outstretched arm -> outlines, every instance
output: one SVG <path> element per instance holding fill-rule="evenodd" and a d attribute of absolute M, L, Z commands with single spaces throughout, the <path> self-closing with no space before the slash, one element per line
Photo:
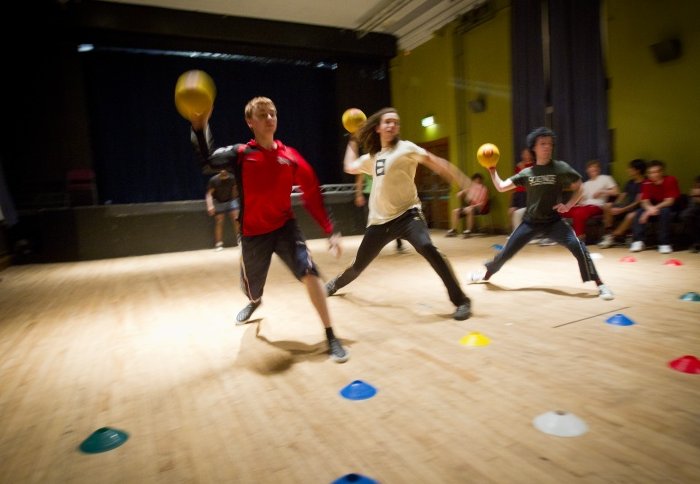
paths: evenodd
<path fill-rule="evenodd" d="M 437 156 L 432 153 L 429 152 L 422 158 L 421 163 L 439 175 L 447 181 L 455 184 L 460 190 L 467 190 L 471 184 L 471 179 L 455 166 L 445 159 Z"/>

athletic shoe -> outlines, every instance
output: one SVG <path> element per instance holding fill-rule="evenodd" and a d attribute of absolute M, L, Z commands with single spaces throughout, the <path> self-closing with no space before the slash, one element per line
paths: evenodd
<path fill-rule="evenodd" d="M 605 284 L 598 285 L 599 297 L 600 298 L 604 300 L 612 300 L 614 299 L 614 295 L 610 288 L 605 285 Z"/>
<path fill-rule="evenodd" d="M 223 242 L 217 242 L 215 245 L 215 251 L 222 251 L 223 249 Z"/>
<path fill-rule="evenodd" d="M 486 270 L 482 270 L 478 271 L 475 271 L 471 273 L 469 277 L 471 282 L 473 282 L 488 281 L 492 274 L 491 274 Z"/>
<path fill-rule="evenodd" d="M 531 245 L 538 244 L 539 244 L 542 239 L 534 238 L 527 243 Z"/>
<path fill-rule="evenodd" d="M 245 323 L 252 315 L 254 311 L 258 308 L 262 301 L 260 300 L 256 302 L 251 302 L 245 307 L 240 311 L 236 317 L 237 325 L 245 324 Z"/>
<path fill-rule="evenodd" d="M 469 298 L 464 303 L 458 306 L 453 314 L 453 319 L 461 321 L 468 319 L 471 315 L 471 304 Z"/>
<path fill-rule="evenodd" d="M 325 288 L 327 297 L 333 296 L 337 291 L 337 289 L 335 285 L 336 279 L 334 278 L 326 283 Z"/>
<path fill-rule="evenodd" d="M 552 246 L 557 245 L 557 242 L 554 241 L 548 238 L 542 238 L 538 243 L 539 246 Z"/>
<path fill-rule="evenodd" d="M 658 248 L 658 252 L 662 254 L 668 254 L 672 253 L 672 247 L 669 245 L 659 245 Z"/>
<path fill-rule="evenodd" d="M 349 358 L 349 353 L 343 348 L 341 344 L 336 338 L 333 338 L 328 341 L 328 352 L 331 358 L 337 363 L 342 363 L 346 362 Z"/>
<path fill-rule="evenodd" d="M 471 234 L 471 230 L 464 230 L 462 233 L 462 237 L 465 238 L 469 238 Z"/>
<path fill-rule="evenodd" d="M 445 235 L 447 237 L 455 237 L 457 235 L 456 230 L 452 229 L 451 229 L 447 231 Z"/>
<path fill-rule="evenodd" d="M 630 247 L 630 251 L 633 252 L 640 252 L 644 250 L 645 249 L 645 245 L 643 241 L 633 241 Z"/>
<path fill-rule="evenodd" d="M 603 238 L 598 244 L 598 248 L 604 249 L 612 247 L 615 243 L 615 239 L 613 235 L 612 234 L 608 234 L 603 237 Z"/>

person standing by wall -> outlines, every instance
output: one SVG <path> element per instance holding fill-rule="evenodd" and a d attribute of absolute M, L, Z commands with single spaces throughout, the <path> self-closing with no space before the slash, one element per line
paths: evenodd
<path fill-rule="evenodd" d="M 235 179 L 232 174 L 225 170 L 219 170 L 221 171 L 209 179 L 205 198 L 208 214 L 214 218 L 215 222 L 214 234 L 215 242 L 215 250 L 219 251 L 223 249 L 223 236 L 224 220 L 227 216 L 231 222 L 237 242 L 240 240 L 240 230 L 238 220 L 239 212 L 239 208 L 238 192 Z"/>

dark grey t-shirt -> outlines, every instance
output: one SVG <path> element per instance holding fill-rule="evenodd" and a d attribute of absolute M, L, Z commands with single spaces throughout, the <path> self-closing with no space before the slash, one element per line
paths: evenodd
<path fill-rule="evenodd" d="M 546 165 L 536 165 L 529 167 L 509 178 L 517 186 L 525 186 L 527 195 L 526 208 L 523 220 L 532 223 L 546 223 L 555 221 L 561 218 L 559 213 L 552 209 L 557 204 L 562 202 L 562 193 L 573 183 L 581 179 L 581 175 L 567 163 L 563 161 L 554 160 Z"/>

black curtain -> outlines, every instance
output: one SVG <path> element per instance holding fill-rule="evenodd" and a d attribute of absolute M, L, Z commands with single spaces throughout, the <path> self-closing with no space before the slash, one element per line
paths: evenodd
<path fill-rule="evenodd" d="M 6 184 L 3 166 L 3 161 L 0 156 L 0 209 L 2 210 L 3 218 L 9 227 L 17 224 L 17 215 L 13 201 L 9 191 L 8 185 Z"/>
<path fill-rule="evenodd" d="M 512 39 L 511 43 L 513 92 L 512 100 L 513 112 L 513 132 L 516 157 L 515 164 L 519 159 L 520 151 L 526 147 L 525 140 L 528 133 L 537 127 L 545 125 L 545 107 L 547 103 L 543 54 L 542 21 L 541 0 L 513 0 L 511 10 L 511 23 Z"/>
<path fill-rule="evenodd" d="M 549 0 L 549 13 L 551 65 L 551 87 L 553 112 L 552 127 L 558 135 L 557 146 L 557 157 L 567 161 L 583 174 L 586 161 L 600 159 L 604 172 L 608 172 L 610 157 L 607 116 L 607 95 L 601 43 L 600 20 L 600 2 L 596 0 Z"/>
<path fill-rule="evenodd" d="M 567 161 L 583 174 L 585 163 L 591 159 L 600 159 L 605 172 L 611 159 L 607 122 L 607 95 L 601 43 L 599 0 L 513 0 L 512 9 L 513 107 L 514 138 L 515 146 L 523 147 L 526 134 L 537 126 L 548 126 L 557 133 L 557 141 L 555 157 Z"/>
<path fill-rule="evenodd" d="M 190 69 L 201 69 L 210 74 L 215 81 L 217 93 L 211 125 L 217 147 L 248 140 L 253 136 L 244 121 L 244 105 L 254 96 L 266 96 L 272 98 L 279 112 L 277 137 L 283 142 L 297 149 L 314 167 L 322 183 L 337 183 L 342 174 L 342 165 L 336 154 L 338 122 L 328 122 L 336 119 L 334 71 L 303 64 L 271 62 L 201 59 L 110 50 L 96 50 L 83 56 L 86 82 L 94 167 L 97 177 L 100 203 L 136 203 L 203 199 L 207 177 L 202 174 L 189 141 L 189 123 L 179 115 L 174 106 L 174 87 L 179 75 Z"/>

